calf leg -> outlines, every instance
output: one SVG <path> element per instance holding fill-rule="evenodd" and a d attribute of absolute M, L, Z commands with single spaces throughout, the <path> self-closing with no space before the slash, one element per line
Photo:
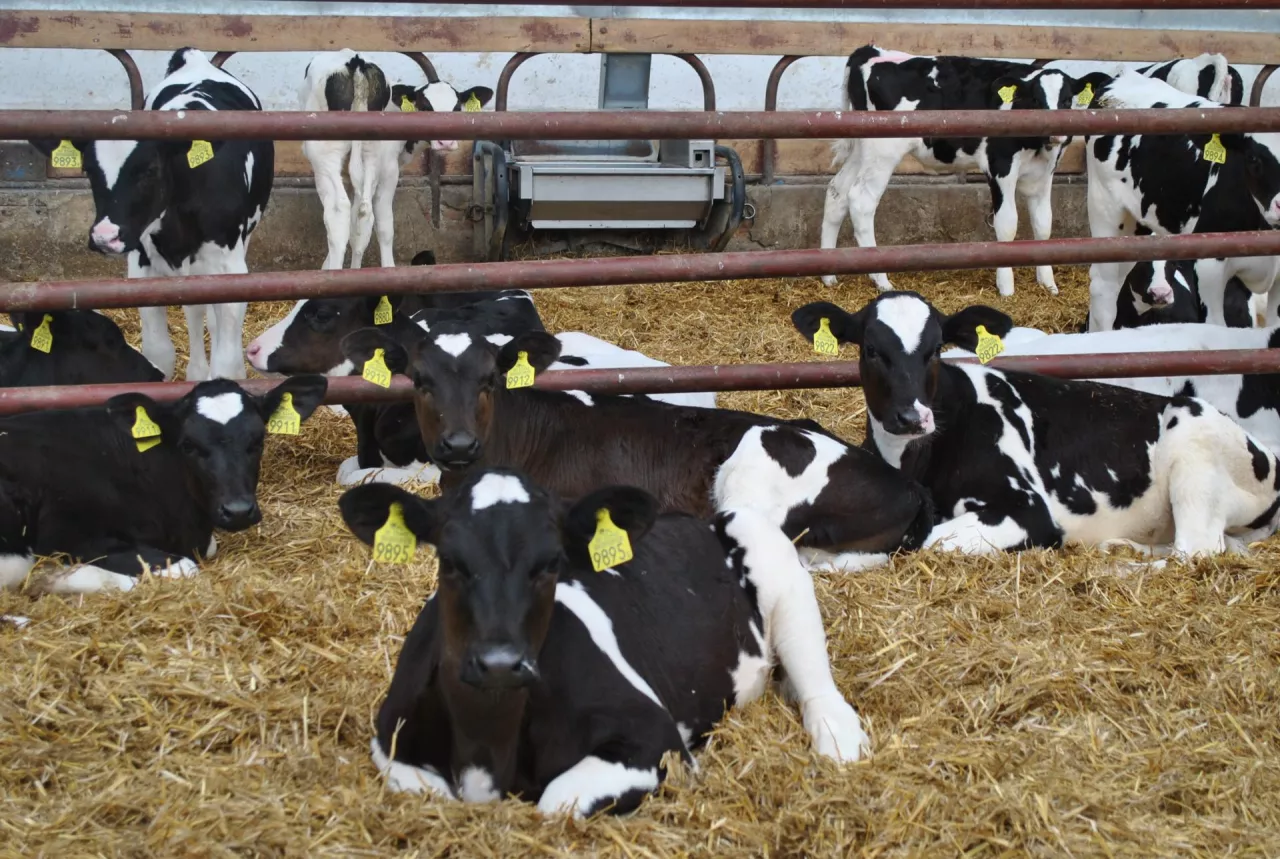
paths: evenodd
<path fill-rule="evenodd" d="M 353 198 L 351 210 L 352 228 L 350 241 L 351 247 L 350 267 L 354 269 L 360 268 L 373 231 L 374 219 L 373 200 L 374 186 L 378 178 L 377 173 L 376 155 L 378 141 L 355 141 L 352 145 L 349 167 Z"/>
<path fill-rule="evenodd" d="M 139 312 L 141 327 L 141 350 L 144 356 L 163 373 L 166 379 L 171 379 L 174 373 L 176 357 L 168 326 L 167 307 L 140 307 Z M 130 279 L 149 277 L 153 276 L 153 269 L 140 265 L 140 253 L 135 251 L 129 254 L 127 260 L 127 275 Z"/>
<path fill-rule="evenodd" d="M 317 193 L 322 203 L 328 247 L 328 251 L 322 269 L 342 269 L 351 228 L 351 205 L 343 181 L 343 166 L 352 145 L 347 141 L 308 141 L 303 143 L 303 151 L 312 165 Z"/>
<path fill-rule="evenodd" d="M 1133 264 L 1113 263 L 1095 263 L 1090 266 L 1090 296 L 1089 331 L 1111 331 L 1115 326 L 1119 294 L 1125 278 Z M 1132 235 L 1136 232 L 1136 224 L 1132 216 L 1091 177 L 1087 193 L 1088 216 L 1091 235 L 1096 238 L 1102 238 Z"/>
<path fill-rule="evenodd" d="M 147 573 L 165 578 L 184 578 L 197 574 L 198 566 L 194 560 L 146 546 L 138 546 L 128 549 L 111 551 L 94 558 L 91 562 L 67 566 L 47 576 L 40 582 L 38 590 L 47 593 L 95 593 L 112 590 L 128 591 L 136 586 L 140 577 Z"/>
<path fill-rule="evenodd" d="M 378 162 L 378 179 L 375 187 L 373 205 L 375 228 L 378 241 L 382 267 L 394 267 L 394 197 L 397 189 L 400 172 L 400 166 L 396 156 L 397 152 L 392 150 L 387 158 L 386 154 Z"/>
<path fill-rule="evenodd" d="M 1025 197 L 1033 235 L 1036 240 L 1048 240 L 1051 236 L 1053 215 L 1051 206 L 1053 173 L 1051 169 L 1041 177 L 1037 177 L 1035 182 L 1028 188 Z M 1037 281 L 1051 294 L 1058 294 L 1052 265 L 1042 265 L 1036 267 Z"/>
<path fill-rule="evenodd" d="M 786 674 L 788 695 L 801 705 L 803 721 L 819 754 L 840 761 L 856 761 L 871 750 L 856 710 L 848 703 L 836 685 L 830 670 L 823 623 L 810 575 L 805 571 L 790 540 L 761 511 L 738 509 L 723 512 L 716 520 L 716 528 L 731 554 L 740 549 L 741 572 L 755 588 L 758 609 L 764 621 L 766 642 Z"/>
<path fill-rule="evenodd" d="M 0 589 L 18 589 L 24 582 L 35 562 L 26 517 L 23 511 L 25 505 L 21 489 L 7 482 L 0 484 Z"/>
<path fill-rule="evenodd" d="M 216 320 L 216 325 L 212 326 L 211 339 L 212 369 L 214 377 L 230 379 L 244 379 L 246 375 L 243 356 L 243 326 L 247 307 L 246 303 L 215 304 L 212 308 L 212 318 Z"/>
<path fill-rule="evenodd" d="M 188 362 L 186 372 L 186 380 L 198 382 L 210 379 L 210 371 L 205 344 L 205 329 L 206 319 L 209 309 L 209 305 L 189 305 L 183 307 L 188 331 L 189 345 Z"/>
<path fill-rule="evenodd" d="M 667 751 L 675 751 L 687 756 L 683 740 L 670 715 L 656 715 L 644 722 L 644 727 L 636 730 L 637 725 L 629 723 L 625 734 L 616 735 L 549 782 L 538 801 L 538 810 L 544 814 L 571 814 L 577 818 L 587 817 L 606 809 L 615 814 L 625 814 L 637 808 L 644 798 L 655 790 L 666 775 L 660 762 Z"/>
<path fill-rule="evenodd" d="M 824 208 L 823 247 L 834 247 L 836 234 L 843 219 L 835 215 L 830 208 L 844 202 L 851 220 L 856 243 L 860 247 L 877 247 L 874 224 L 876 210 L 895 169 L 910 148 L 910 140 L 885 139 L 879 140 L 866 139 L 858 141 L 850 157 L 830 183 Z M 872 273 L 870 277 L 879 290 L 886 291 L 893 288 L 885 273 Z M 829 285 L 834 284 L 836 278 L 829 276 L 823 280 Z"/>
<path fill-rule="evenodd" d="M 1016 158 L 1006 175 L 992 175 L 988 179 L 992 197 L 993 225 L 997 240 L 1003 242 L 1013 241 L 1017 235 L 1018 217 L 1016 204 L 1017 170 Z M 996 273 L 997 290 L 1001 296 L 1012 296 L 1014 292 L 1013 270 L 1009 268 L 997 268 Z"/>

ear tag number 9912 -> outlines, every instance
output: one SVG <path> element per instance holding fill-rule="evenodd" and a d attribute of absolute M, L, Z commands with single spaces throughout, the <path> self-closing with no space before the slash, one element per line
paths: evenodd
<path fill-rule="evenodd" d="M 374 350 L 372 357 L 366 360 L 362 375 L 365 380 L 384 388 L 390 387 L 392 374 L 385 362 L 384 349 L 380 348 Z"/>
<path fill-rule="evenodd" d="M 536 372 L 529 362 L 527 351 L 520 351 L 516 362 L 507 373 L 506 388 L 511 389 L 529 387 L 534 384 Z"/>

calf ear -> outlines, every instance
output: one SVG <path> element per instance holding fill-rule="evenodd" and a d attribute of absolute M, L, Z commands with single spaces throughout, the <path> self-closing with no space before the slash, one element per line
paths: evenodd
<path fill-rule="evenodd" d="M 434 252 L 430 249 L 421 251 L 414 255 L 411 261 L 411 265 L 417 266 L 426 265 L 436 265 L 436 258 Z"/>
<path fill-rule="evenodd" d="M 815 335 L 820 329 L 821 321 L 824 317 L 829 320 L 829 329 L 839 342 L 861 344 L 865 322 L 866 307 L 854 314 L 850 314 L 831 302 L 814 302 L 803 306 L 792 313 L 792 321 L 797 330 L 811 343 Z"/>
<path fill-rule="evenodd" d="M 322 375 L 307 374 L 290 377 L 261 397 L 256 398 L 260 412 L 265 420 L 273 415 L 280 404 L 284 394 L 288 393 L 292 395 L 292 403 L 299 416 L 301 421 L 306 421 L 323 401 L 327 388 L 327 378 Z"/>
<path fill-rule="evenodd" d="M 416 110 L 424 110 L 427 106 L 422 89 L 402 84 L 396 84 L 391 87 L 391 97 L 390 102 L 397 110 L 402 110 L 402 102 L 407 98 L 414 106 Z"/>
<path fill-rule="evenodd" d="M 658 515 L 659 503 L 653 495 L 639 488 L 628 486 L 615 486 L 596 490 L 570 506 L 564 515 L 561 525 L 563 544 L 570 557 L 579 562 L 588 557 L 588 545 L 597 532 L 599 510 L 607 510 L 614 525 L 626 531 L 633 548 L 650 529 Z"/>
<path fill-rule="evenodd" d="M 408 358 L 406 349 L 397 341 L 384 332 L 376 328 L 364 328 L 351 333 L 342 339 L 341 346 L 344 355 L 353 363 L 355 375 L 362 372 L 364 365 L 374 354 L 377 349 L 383 349 L 385 363 L 392 373 L 403 373 L 407 366 Z"/>
<path fill-rule="evenodd" d="M 497 360 L 497 367 L 500 373 L 506 373 L 517 361 L 522 351 L 527 353 L 528 361 L 535 371 L 540 373 L 547 369 L 559 357 L 562 345 L 554 336 L 541 331 L 523 333 L 506 344 L 500 350 Z"/>
<path fill-rule="evenodd" d="M 438 500 L 422 499 L 394 485 L 373 483 L 356 487 L 345 492 L 339 499 L 339 508 L 344 521 L 353 534 L 364 543 L 372 545 L 376 532 L 386 524 L 392 503 L 400 503 L 403 510 L 405 525 L 420 541 L 433 543 L 437 534 Z"/>
<path fill-rule="evenodd" d="M 969 351 L 975 350 L 978 343 L 977 327 L 982 326 L 991 334 L 1001 337 L 1006 336 L 1013 327 L 1013 321 L 1009 316 L 993 308 L 981 305 L 974 305 L 942 319 L 943 342 L 952 344 Z"/>
<path fill-rule="evenodd" d="M 142 407 L 151 421 L 160 426 L 162 437 L 176 434 L 177 428 L 171 406 L 158 403 L 146 395 L 138 393 L 126 393 L 110 398 L 104 405 L 109 417 L 128 437 L 132 437 L 132 430 L 139 417 L 137 413 L 138 407 Z"/>
<path fill-rule="evenodd" d="M 393 314 L 399 313 L 405 298 L 403 294 L 389 294 L 365 296 L 362 300 L 369 315 L 372 316 L 374 312 L 383 299 L 386 298 L 392 309 Z"/>
<path fill-rule="evenodd" d="M 476 86 L 458 93 L 459 105 L 465 105 L 473 95 L 477 99 L 482 107 L 488 104 L 494 93 L 492 89 L 482 86 Z"/>
<path fill-rule="evenodd" d="M 1006 95 L 1011 99 L 1010 107 L 1018 106 L 1021 101 L 1023 106 L 1027 106 L 1026 95 L 1030 93 L 1032 86 L 1027 81 L 1015 76 L 1005 75 L 997 79 L 991 86 L 990 97 L 994 106 L 998 109 L 1005 104 Z"/>

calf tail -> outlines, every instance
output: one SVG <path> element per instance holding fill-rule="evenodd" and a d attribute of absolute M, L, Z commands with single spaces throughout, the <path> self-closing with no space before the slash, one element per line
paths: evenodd
<path fill-rule="evenodd" d="M 848 110 L 869 110 L 866 77 L 864 66 L 868 61 L 880 55 L 880 49 L 873 45 L 869 44 L 859 48 L 852 53 L 846 65 L 843 84 L 843 109 Z M 839 139 L 832 142 L 833 168 L 851 159 L 856 153 L 857 139 Z"/>

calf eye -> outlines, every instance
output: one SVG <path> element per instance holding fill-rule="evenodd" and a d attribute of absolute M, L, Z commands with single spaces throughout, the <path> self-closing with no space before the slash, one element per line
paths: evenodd
<path fill-rule="evenodd" d="M 182 454 L 189 456 L 193 456 L 201 453 L 199 447 L 189 440 L 183 439 L 179 445 L 179 449 Z"/>
<path fill-rule="evenodd" d="M 874 360 L 878 358 L 879 354 L 875 348 L 869 345 L 864 345 L 862 351 L 863 356 L 869 360 Z"/>

